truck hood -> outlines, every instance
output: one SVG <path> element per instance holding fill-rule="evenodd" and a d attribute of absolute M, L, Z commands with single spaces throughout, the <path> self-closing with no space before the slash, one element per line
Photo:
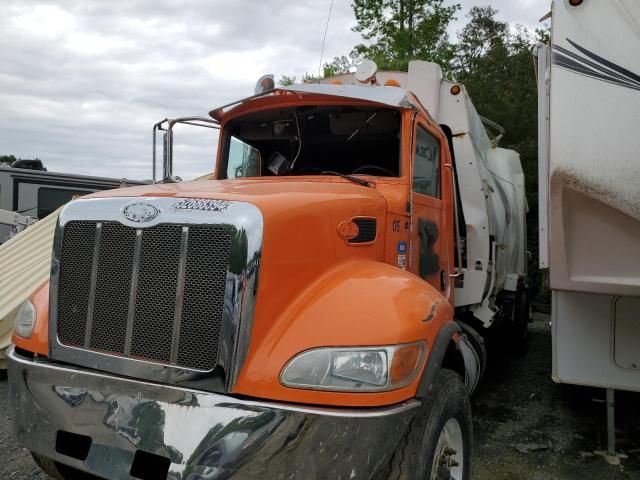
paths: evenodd
<path fill-rule="evenodd" d="M 326 272 L 340 262 L 352 259 L 383 261 L 385 252 L 385 230 L 387 203 L 383 194 L 376 189 L 360 186 L 339 178 L 326 178 L 305 181 L 290 178 L 275 180 L 270 179 L 201 181 L 148 185 L 94 193 L 88 198 L 121 197 L 178 197 L 212 199 L 246 202 L 253 204 L 261 211 L 263 218 L 263 233 L 256 317 L 258 323 L 273 321 L 286 310 L 292 300 L 298 296 Z M 352 245 L 338 234 L 338 225 L 355 217 L 376 217 L 376 239 L 372 242 Z"/>
<path fill-rule="evenodd" d="M 312 205 L 325 206 L 336 203 L 347 203 L 358 206 L 357 210 L 373 208 L 377 211 L 386 207 L 384 196 L 374 189 L 353 184 L 345 180 L 324 178 L 320 181 L 314 180 L 273 180 L 263 179 L 229 180 L 209 180 L 149 185 L 97 192 L 84 198 L 131 197 L 181 197 L 241 201 L 254 204 L 267 216 L 273 213 Z M 360 211 L 359 215 L 370 214 Z"/>

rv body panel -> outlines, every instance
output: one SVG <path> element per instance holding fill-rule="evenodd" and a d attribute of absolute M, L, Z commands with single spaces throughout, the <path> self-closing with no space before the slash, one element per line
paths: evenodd
<path fill-rule="evenodd" d="M 551 47 L 538 46 L 540 218 L 540 267 L 549 269 L 550 285 L 552 289 L 553 377 L 555 381 L 608 388 L 640 391 L 640 350 L 638 344 L 640 325 L 636 316 L 640 293 L 640 210 L 638 154 L 640 143 L 636 130 L 640 99 L 640 60 L 637 55 L 640 5 L 630 0 L 611 2 L 587 2 L 575 7 L 564 1 L 556 1 L 553 6 Z"/>

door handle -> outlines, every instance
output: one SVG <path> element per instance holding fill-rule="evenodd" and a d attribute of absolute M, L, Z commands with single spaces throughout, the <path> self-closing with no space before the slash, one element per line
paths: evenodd
<path fill-rule="evenodd" d="M 440 283 L 441 289 L 443 292 L 446 288 L 446 276 L 444 270 L 441 270 L 440 273 Z"/>

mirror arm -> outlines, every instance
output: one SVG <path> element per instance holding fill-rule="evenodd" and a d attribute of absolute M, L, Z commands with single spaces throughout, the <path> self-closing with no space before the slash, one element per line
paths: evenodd
<path fill-rule="evenodd" d="M 157 123 L 153 127 L 152 172 L 153 183 L 156 183 L 157 158 L 156 154 L 157 132 L 161 131 L 165 132 L 164 138 L 163 159 L 163 170 L 162 183 L 175 183 L 179 181 L 173 174 L 173 127 L 177 124 L 183 124 L 214 129 L 220 129 L 220 124 L 217 120 L 203 117 L 193 116 L 191 117 L 181 117 L 173 119 L 166 118 Z"/>

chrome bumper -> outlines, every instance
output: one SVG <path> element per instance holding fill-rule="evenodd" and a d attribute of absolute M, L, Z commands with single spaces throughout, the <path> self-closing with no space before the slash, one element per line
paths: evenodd
<path fill-rule="evenodd" d="M 387 408 L 365 409 L 328 409 L 241 400 L 227 396 L 147 383 L 21 357 L 12 349 L 9 353 L 9 378 L 10 402 L 18 441 L 30 450 L 75 468 L 114 480 L 130 480 L 132 469 L 140 468 L 140 462 L 155 462 L 153 468 L 166 462 L 169 480 L 209 480 L 227 478 L 252 479 L 371 478 L 384 469 L 420 402 L 413 401 Z M 83 436 L 87 450 L 63 444 L 77 436 Z"/>

